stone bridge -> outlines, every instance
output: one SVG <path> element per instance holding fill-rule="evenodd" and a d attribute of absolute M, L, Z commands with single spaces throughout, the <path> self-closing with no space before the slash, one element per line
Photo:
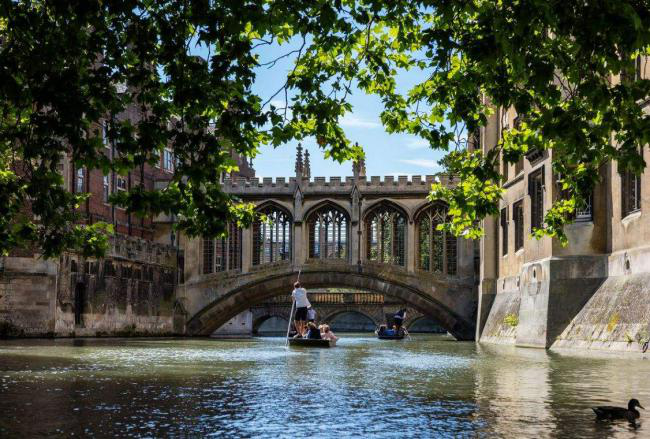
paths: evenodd
<path fill-rule="evenodd" d="M 231 225 L 229 237 L 221 239 L 194 239 L 185 244 L 185 281 L 179 292 L 179 306 L 186 317 L 185 332 L 190 335 L 209 335 L 235 315 L 273 297 L 289 294 L 300 272 L 300 281 L 307 289 L 332 288 L 379 293 L 397 298 L 419 313 L 429 316 L 458 339 L 469 340 L 474 338 L 477 302 L 475 269 L 477 265 L 473 241 L 453 237 L 435 227 L 446 218 L 446 207 L 441 202 L 430 202 L 427 198 L 431 185 L 437 178 L 447 185 L 446 176 L 366 178 L 363 164 L 355 166 L 353 178 L 311 178 L 299 151 L 295 178 L 225 180 L 224 189 L 243 201 L 254 203 L 263 216 L 250 227 L 240 230 Z"/>

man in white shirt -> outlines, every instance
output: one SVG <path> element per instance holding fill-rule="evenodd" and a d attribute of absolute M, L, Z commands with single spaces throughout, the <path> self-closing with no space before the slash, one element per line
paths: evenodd
<path fill-rule="evenodd" d="M 299 282 L 295 282 L 294 289 L 292 293 L 292 297 L 295 302 L 296 306 L 296 310 L 294 319 L 297 333 L 296 337 L 303 337 L 305 334 L 305 329 L 307 318 L 307 310 L 311 305 L 307 297 L 307 291 L 303 288 L 301 286 Z"/>

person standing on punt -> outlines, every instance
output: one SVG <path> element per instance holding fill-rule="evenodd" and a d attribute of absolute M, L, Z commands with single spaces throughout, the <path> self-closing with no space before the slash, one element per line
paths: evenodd
<path fill-rule="evenodd" d="M 396 313 L 393 318 L 396 331 L 397 336 L 402 327 L 404 321 L 406 317 L 406 310 L 407 309 L 403 308 Z"/>
<path fill-rule="evenodd" d="M 295 337 L 299 338 L 304 336 L 306 331 L 307 311 L 311 305 L 307 297 L 307 291 L 303 288 L 301 286 L 300 282 L 294 282 L 294 289 L 292 293 L 292 297 L 296 305 L 296 311 L 294 316 L 297 333 Z"/>

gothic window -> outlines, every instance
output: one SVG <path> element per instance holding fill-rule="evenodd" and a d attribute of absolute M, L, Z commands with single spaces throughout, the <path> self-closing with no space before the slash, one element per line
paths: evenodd
<path fill-rule="evenodd" d="M 506 255 L 508 252 L 508 211 L 507 206 L 501 210 L 500 219 L 501 230 L 502 236 L 502 255 Z"/>
<path fill-rule="evenodd" d="M 544 217 L 544 168 L 543 166 L 530 174 L 528 178 L 528 190 L 531 201 L 531 230 L 542 228 Z"/>
<path fill-rule="evenodd" d="M 621 191 L 622 213 L 622 218 L 641 209 L 641 175 L 636 175 L 633 171 L 625 170 L 620 173 L 621 177 Z"/>
<path fill-rule="evenodd" d="M 406 226 L 406 219 L 404 214 L 396 208 L 390 205 L 381 204 L 366 216 L 367 259 L 371 261 L 375 261 L 388 264 L 404 266 L 405 262 Z"/>
<path fill-rule="evenodd" d="M 513 208 L 512 210 L 515 232 L 515 251 L 523 248 L 524 242 L 524 221 L 523 200 L 519 200 L 513 204 Z"/>
<path fill-rule="evenodd" d="M 457 238 L 452 234 L 442 230 L 438 230 L 438 225 L 445 223 L 447 219 L 447 207 L 437 202 L 421 213 L 417 220 L 418 250 L 418 268 L 425 271 L 455 275 L 457 270 Z"/>
<path fill-rule="evenodd" d="M 287 213 L 274 206 L 268 206 L 258 212 L 266 216 L 265 222 L 259 219 L 253 223 L 253 265 L 258 265 L 282 261 L 289 261 L 291 258 L 291 219 Z"/>
<path fill-rule="evenodd" d="M 347 215 L 337 208 L 330 205 L 322 207 L 311 214 L 308 220 L 309 240 L 309 258 L 332 259 L 346 259 L 348 254 L 347 248 L 348 240 L 348 220 Z"/>
<path fill-rule="evenodd" d="M 515 164 L 515 171 L 514 173 L 515 177 L 519 175 L 523 171 L 524 167 L 524 157 L 522 156 Z M 515 129 L 520 129 L 521 125 L 525 118 L 525 115 L 521 114 L 519 114 L 514 120 L 514 121 L 513 125 Z"/>
<path fill-rule="evenodd" d="M 241 269 L 241 242 L 242 230 L 234 223 L 229 223 L 227 236 L 222 238 L 210 239 L 203 239 L 203 273 L 207 274 L 224 271 Z"/>

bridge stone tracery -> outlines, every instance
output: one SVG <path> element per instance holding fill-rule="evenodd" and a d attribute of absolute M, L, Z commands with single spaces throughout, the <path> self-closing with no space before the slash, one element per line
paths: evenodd
<path fill-rule="evenodd" d="M 269 211 L 275 207 L 287 217 L 286 224 L 272 224 L 262 234 L 260 225 L 241 230 L 241 269 L 212 273 L 204 269 L 206 250 L 199 239 L 187 243 L 185 255 L 185 282 L 180 299 L 188 314 L 187 333 L 206 336 L 236 314 L 278 295 L 289 293 L 300 269 L 301 281 L 307 288 L 342 288 L 371 291 L 399 298 L 419 313 L 430 316 L 459 339 L 473 339 L 477 296 L 474 289 L 474 250 L 472 241 L 461 239 L 445 243 L 445 248 L 454 248 L 455 268 L 439 271 L 420 269 L 419 254 L 424 247 L 417 242 L 417 236 L 427 236 L 428 242 L 433 242 L 429 235 L 418 232 L 419 214 L 431 203 L 426 199 L 431 185 L 437 177 L 444 184 L 449 184 L 445 176 L 383 177 L 373 177 L 369 180 L 357 170 L 354 177 L 325 179 L 320 176 L 310 180 L 299 175 L 295 178 L 225 180 L 224 187 L 226 191 L 246 202 L 251 202 Z M 345 232 L 337 229 L 343 222 L 342 218 L 326 229 L 323 215 L 316 238 L 311 219 L 314 213 L 326 211 L 328 206 L 345 215 Z M 368 214 L 376 211 L 382 206 L 395 206 L 404 216 L 404 223 L 397 223 L 390 214 L 370 228 L 366 222 Z M 373 248 L 378 248 L 390 257 L 376 258 Z M 315 241 L 325 253 L 314 257 Z M 448 267 L 450 259 L 446 259 L 441 266 Z M 400 259 L 394 257 L 401 251 Z"/>

